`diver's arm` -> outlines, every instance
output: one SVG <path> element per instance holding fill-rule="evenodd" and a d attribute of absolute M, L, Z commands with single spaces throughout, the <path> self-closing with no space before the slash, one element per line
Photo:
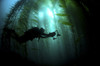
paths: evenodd
<path fill-rule="evenodd" d="M 51 32 L 53 33 L 45 34 L 45 33 L 41 35 L 41 38 L 46 38 L 55 36 L 55 32 Z"/>

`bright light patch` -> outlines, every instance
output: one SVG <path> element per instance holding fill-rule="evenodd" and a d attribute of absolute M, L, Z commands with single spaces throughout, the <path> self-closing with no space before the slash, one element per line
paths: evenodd
<path fill-rule="evenodd" d="M 43 12 L 39 12 L 39 17 L 42 18 L 43 16 Z"/>
<path fill-rule="evenodd" d="M 54 10 L 54 14 L 56 14 L 55 8 Z"/>
<path fill-rule="evenodd" d="M 53 18 L 54 17 L 52 12 L 48 7 L 47 9 L 48 15 L 52 17 Z"/>

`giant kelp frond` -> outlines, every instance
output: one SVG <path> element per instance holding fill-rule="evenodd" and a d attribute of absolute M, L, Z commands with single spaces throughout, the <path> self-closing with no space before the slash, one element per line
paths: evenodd
<path fill-rule="evenodd" d="M 34 19 L 30 19 L 33 21 L 31 22 L 35 22 L 38 23 L 38 21 Z"/>
<path fill-rule="evenodd" d="M 58 22 L 65 25 L 72 26 L 73 26 L 73 24 L 69 22 L 61 20 L 58 21 Z"/>
<path fill-rule="evenodd" d="M 84 7 L 87 12 L 89 12 L 89 10 L 87 6 L 81 2 L 82 6 Z"/>
<path fill-rule="evenodd" d="M 73 25 L 69 22 L 62 22 L 62 24 L 71 26 Z"/>
<path fill-rule="evenodd" d="M 20 0 L 14 5 L 16 6 L 12 7 L 10 12 L 7 16 L 5 27 L 9 26 L 7 25 L 11 23 L 11 19 L 15 17 L 16 17 L 17 13 L 16 15 L 17 10 L 18 12 L 26 2 L 28 0 Z M 15 14 L 15 15 L 14 16 L 14 14 Z"/>
<path fill-rule="evenodd" d="M 20 15 L 20 17 L 19 20 L 18 20 L 19 26 L 21 26 L 22 29 L 27 29 L 27 23 L 28 23 L 29 12 L 30 13 L 31 9 L 30 9 L 31 7 L 30 7 L 30 4 L 27 2 L 27 4 L 24 5 L 23 9 Z M 21 31 L 22 32 L 22 30 Z M 30 1 L 29 1 L 30 2 Z M 30 7 L 30 8 L 29 7 Z"/>
<path fill-rule="evenodd" d="M 64 0 L 59 0 L 60 6 L 61 7 L 66 8 L 66 1 Z"/>
<path fill-rule="evenodd" d="M 63 8 L 66 8 L 66 6 L 60 4 L 59 6 Z"/>
<path fill-rule="evenodd" d="M 55 15 L 59 16 L 70 16 L 67 14 L 63 14 L 58 13 L 58 14 Z"/>

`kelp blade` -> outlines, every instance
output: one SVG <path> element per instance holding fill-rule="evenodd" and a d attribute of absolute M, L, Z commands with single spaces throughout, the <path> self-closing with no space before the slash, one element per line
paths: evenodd
<path fill-rule="evenodd" d="M 58 16 L 68 16 L 68 14 L 55 14 Z"/>
<path fill-rule="evenodd" d="M 38 23 L 38 21 L 34 19 L 31 19 L 32 21 Z"/>
<path fill-rule="evenodd" d="M 40 49 L 34 48 L 31 49 L 34 50 L 38 50 Z"/>
<path fill-rule="evenodd" d="M 62 22 L 62 24 L 67 25 L 68 25 L 72 26 L 73 25 L 69 22 Z"/>

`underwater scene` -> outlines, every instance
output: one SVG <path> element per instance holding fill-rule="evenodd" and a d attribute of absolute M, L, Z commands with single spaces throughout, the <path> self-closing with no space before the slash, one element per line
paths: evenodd
<path fill-rule="evenodd" d="M 0 3 L 1 6 L 0 7 L 1 8 L 0 13 L 1 13 L 0 20 L 0 47 L 3 51 L 5 55 L 4 59 L 4 62 L 9 62 L 11 58 L 11 62 L 13 62 L 17 64 L 21 63 L 23 64 L 27 64 L 29 61 L 29 64 L 33 64 L 43 66 L 66 66 L 70 65 L 75 66 L 79 65 L 80 66 L 81 61 L 80 57 L 84 58 L 87 52 L 88 48 L 87 42 L 88 44 L 87 37 L 87 26 L 86 22 L 89 20 L 87 18 L 90 13 L 88 7 L 85 5 L 83 0 L 41 0 L 1 0 Z M 27 61 L 24 60 L 28 59 L 27 60 Z M 79 62 L 80 60 L 80 63 L 77 62 Z M 14 52 L 14 56 L 13 54 Z"/>

